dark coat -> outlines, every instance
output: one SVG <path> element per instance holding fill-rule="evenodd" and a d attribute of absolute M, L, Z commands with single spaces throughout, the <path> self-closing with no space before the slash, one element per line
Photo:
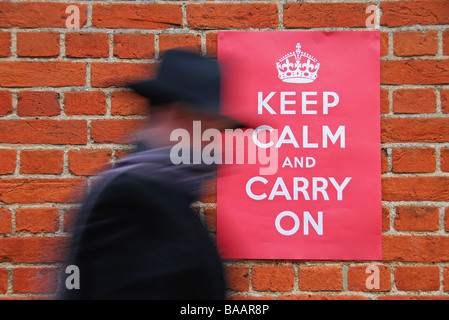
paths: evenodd
<path fill-rule="evenodd" d="M 158 182 L 128 170 L 99 183 L 86 199 L 79 213 L 78 222 L 74 234 L 69 263 L 78 266 L 80 271 L 80 289 L 70 289 L 62 288 L 61 297 L 65 299 L 225 299 L 225 287 L 222 266 L 216 250 L 198 216 L 190 207 L 191 196 L 175 185 Z"/>

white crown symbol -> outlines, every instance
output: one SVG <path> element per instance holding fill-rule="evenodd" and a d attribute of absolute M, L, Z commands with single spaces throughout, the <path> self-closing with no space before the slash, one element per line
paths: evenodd
<path fill-rule="evenodd" d="M 317 59 L 310 55 L 306 53 L 301 51 L 301 47 L 300 43 L 297 43 L 295 52 L 291 52 L 283 56 L 276 64 L 278 72 L 278 76 L 282 81 L 292 83 L 308 83 L 312 82 L 317 78 L 317 74 L 320 64 L 321 63 L 317 63 Z"/>

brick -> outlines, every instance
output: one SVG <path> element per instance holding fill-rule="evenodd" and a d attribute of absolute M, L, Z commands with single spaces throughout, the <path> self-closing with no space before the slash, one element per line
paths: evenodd
<path fill-rule="evenodd" d="M 438 31 L 432 31 L 434 30 L 422 32 L 418 31 L 407 31 L 395 32 L 393 38 L 393 42 L 394 54 L 398 56 L 412 56 L 433 55 L 437 55 L 438 45 L 438 41 L 437 37 Z"/>
<path fill-rule="evenodd" d="M 388 89 L 381 89 L 380 97 L 381 99 L 381 114 L 388 114 L 390 111 L 389 91 Z"/>
<path fill-rule="evenodd" d="M 294 269 L 292 266 L 282 265 L 278 265 L 274 266 L 256 266 L 252 268 L 252 286 L 253 290 L 260 291 L 290 291 L 293 289 L 294 281 Z"/>
<path fill-rule="evenodd" d="M 362 4 L 358 3 L 288 3 L 284 5 L 283 22 L 285 27 L 290 28 L 307 28 L 330 27 L 365 27 L 368 15 L 365 11 L 369 3 Z"/>
<path fill-rule="evenodd" d="M 421 25 L 426 25 L 445 24 L 449 23 L 449 8 L 447 5 L 447 1 L 443 0 L 434 0 L 430 1 L 424 0 L 422 1 L 410 1 L 388 2 L 382 2 L 380 5 L 382 11 L 381 22 L 380 20 L 381 25 L 393 27 L 400 26 L 406 26 L 418 24 Z"/>
<path fill-rule="evenodd" d="M 410 262 L 445 262 L 449 261 L 449 251 L 445 249 L 449 246 L 449 236 L 424 236 L 385 235 L 382 237 L 383 253 L 383 261 Z"/>
<path fill-rule="evenodd" d="M 379 296 L 378 300 L 449 300 L 449 296 L 437 295 L 421 295 L 423 294 L 417 295 L 406 295 L 400 294 L 402 295 L 397 295 Z"/>
<path fill-rule="evenodd" d="M 444 84 L 449 82 L 449 60 L 381 60 L 381 84 L 391 84 L 395 85 L 414 84 Z"/>
<path fill-rule="evenodd" d="M 69 208 L 65 210 L 64 209 L 63 222 L 63 231 L 66 232 L 73 232 L 75 227 L 78 210 L 79 209 L 75 207 L 73 208 Z"/>
<path fill-rule="evenodd" d="M 15 221 L 16 223 L 16 232 L 25 233 L 41 233 L 56 232 L 59 228 L 59 213 L 57 208 L 52 207 L 44 208 L 39 208 L 31 207 L 29 208 L 20 208 L 16 209 Z"/>
<path fill-rule="evenodd" d="M 274 300 L 274 297 L 272 296 L 254 296 L 239 294 L 241 295 L 228 295 L 226 298 L 230 300 Z"/>
<path fill-rule="evenodd" d="M 0 32 L 0 57 L 9 57 L 11 54 L 11 48 L 10 50 L 11 44 L 11 33 L 9 32 Z"/>
<path fill-rule="evenodd" d="M 442 111 L 444 113 L 449 113 L 449 89 L 442 89 L 440 92 L 441 101 Z"/>
<path fill-rule="evenodd" d="M 81 192 L 84 181 L 84 179 L 73 179 L 69 178 L 53 179 L 35 179 L 2 179 L 0 182 L 0 200 L 7 204 L 16 203 L 42 203 L 53 202 L 57 203 L 74 202 Z"/>
<path fill-rule="evenodd" d="M 24 268 L 21 267 L 13 269 L 13 293 L 51 293 L 56 291 L 57 287 L 58 270 L 55 268 Z"/>
<path fill-rule="evenodd" d="M 16 159 L 17 151 L 14 149 L 0 149 L 0 164 L 1 162 L 0 170 L 0 174 L 13 174 L 15 170 L 16 166 Z"/>
<path fill-rule="evenodd" d="M 443 33 L 443 54 L 445 55 L 449 55 L 449 30 L 445 30 Z"/>
<path fill-rule="evenodd" d="M 92 24 L 94 27 L 134 29 L 158 29 L 178 28 L 182 26 L 182 15 L 181 6 L 177 4 L 110 4 L 106 5 L 102 4 L 94 4 L 93 7 L 92 20 Z"/>
<path fill-rule="evenodd" d="M 66 258 L 67 248 L 70 240 L 66 237 L 59 237 L 16 237 L 0 238 L 0 262 L 4 262 L 8 261 L 14 263 L 45 263 L 64 262 Z"/>
<path fill-rule="evenodd" d="M 342 278 L 342 266 L 308 266 L 306 267 L 299 267 L 298 277 L 300 290 L 315 291 L 341 291 L 343 287 Z"/>
<path fill-rule="evenodd" d="M 430 177 L 421 176 L 419 177 L 382 177 L 382 200 L 389 201 L 446 201 L 449 196 L 449 177 L 428 176 Z"/>
<path fill-rule="evenodd" d="M 65 12 L 70 3 L 48 2 L 25 2 L 13 3 L 5 1 L 0 3 L 0 11 L 2 14 L 0 17 L 0 28 L 7 28 L 15 27 L 24 28 L 47 28 L 51 27 L 58 28 L 66 28 L 66 19 L 72 14 Z M 84 26 L 87 20 L 87 5 L 83 4 L 76 4 L 80 12 L 80 27 Z"/>
<path fill-rule="evenodd" d="M 368 298 L 358 295 L 345 295 L 339 294 L 333 295 L 311 294 L 291 294 L 289 295 L 283 295 L 279 296 L 279 300 L 368 300 Z"/>
<path fill-rule="evenodd" d="M 107 34 L 101 33 L 77 33 L 71 32 L 66 34 L 65 40 L 66 46 L 66 56 L 70 57 L 87 58 L 109 57 L 109 39 Z"/>
<path fill-rule="evenodd" d="M 201 53 L 201 38 L 198 36 L 190 34 L 161 34 L 159 37 L 159 48 L 160 52 L 171 49 L 176 48 L 182 48 L 187 49 L 194 52 Z"/>
<path fill-rule="evenodd" d="M 437 207 L 423 206 L 398 206 L 396 209 L 396 214 L 394 222 L 394 226 L 396 230 L 401 231 L 437 231 L 439 228 L 439 211 Z"/>
<path fill-rule="evenodd" d="M 449 291 L 449 267 L 444 267 L 443 270 L 443 277 L 444 281 L 443 288 L 444 291 Z"/>
<path fill-rule="evenodd" d="M 17 35 L 17 55 L 25 57 L 51 57 L 58 56 L 60 52 L 59 43 L 60 38 L 59 33 L 55 32 L 18 32 Z"/>
<path fill-rule="evenodd" d="M 111 99 L 111 115 L 120 115 L 124 116 L 129 115 L 149 115 L 149 103 L 147 99 L 133 92 L 129 91 L 113 91 Z"/>
<path fill-rule="evenodd" d="M 388 172 L 389 168 L 389 162 L 388 157 L 386 151 L 387 150 L 381 150 L 381 173 L 383 173 Z"/>
<path fill-rule="evenodd" d="M 393 112 L 398 113 L 436 113 L 436 92 L 432 89 L 398 89 L 393 92 Z"/>
<path fill-rule="evenodd" d="M 439 266 L 396 266 L 394 272 L 396 286 L 398 290 L 403 291 L 416 291 L 420 290 L 425 291 L 433 291 L 438 290 L 440 285 L 439 276 Z"/>
<path fill-rule="evenodd" d="M 403 173 L 426 172 L 434 172 L 436 168 L 436 161 L 435 150 L 432 148 L 394 148 L 393 153 L 392 172 Z"/>
<path fill-rule="evenodd" d="M 202 187 L 199 200 L 203 203 L 216 203 L 217 201 L 217 183 L 216 179 L 212 179 L 207 181 L 206 181 Z"/>
<path fill-rule="evenodd" d="M 390 209 L 387 207 L 382 207 L 382 231 L 389 231 L 390 229 Z"/>
<path fill-rule="evenodd" d="M 249 268 L 245 266 L 226 266 L 225 268 L 226 282 L 227 288 L 234 291 L 238 291 L 245 292 L 249 290 Z"/>
<path fill-rule="evenodd" d="M 440 159 L 441 163 L 440 165 L 441 171 L 445 172 L 449 172 L 449 148 L 442 148 L 440 152 Z"/>
<path fill-rule="evenodd" d="M 81 63 L 61 61 L 43 62 L 30 62 L 8 61 L 0 62 L 0 86 L 7 87 L 22 87 L 45 86 L 55 87 L 72 86 L 84 86 L 86 82 L 85 78 L 86 72 L 86 68 L 85 64 Z"/>
<path fill-rule="evenodd" d="M 449 208 L 448 206 L 445 210 L 444 227 L 445 231 L 448 232 L 449 230 Z"/>
<path fill-rule="evenodd" d="M 274 28 L 278 26 L 278 10 L 276 4 L 254 3 L 219 3 L 209 4 L 191 4 L 187 5 L 187 24 L 192 29 L 219 29 L 236 28 L 240 29 L 255 28 Z"/>
<path fill-rule="evenodd" d="M 126 33 L 121 33 L 117 34 L 114 34 L 114 45 L 113 52 L 114 56 L 125 59 L 150 59 L 154 57 L 155 49 L 155 44 L 154 46 L 155 39 L 153 34 Z"/>
<path fill-rule="evenodd" d="M 0 93 L 0 116 L 3 115 L 7 115 L 13 112 L 12 101 L 12 95 L 9 91 L 1 90 Z"/>
<path fill-rule="evenodd" d="M 209 232 L 216 232 L 217 230 L 217 208 L 215 207 L 205 207 L 204 210 L 204 217 L 206 226 Z"/>
<path fill-rule="evenodd" d="M 101 91 L 74 91 L 72 92 L 67 92 L 64 94 L 65 100 L 64 110 L 67 115 L 104 115 L 107 109 L 105 93 Z"/>
<path fill-rule="evenodd" d="M 368 289 L 366 284 L 367 278 L 373 275 L 373 272 L 368 270 L 368 265 L 361 266 L 349 266 L 347 273 L 348 285 L 348 290 L 353 291 L 375 292 L 384 291 L 391 291 L 391 283 L 390 268 L 389 266 L 375 265 L 379 270 L 379 288 Z M 368 280 L 371 284 L 373 282 Z"/>
<path fill-rule="evenodd" d="M 5 143 L 38 144 L 87 144 L 87 124 L 85 120 L 34 120 L 0 120 L 0 142 Z"/>
<path fill-rule="evenodd" d="M 133 152 L 134 149 L 132 148 L 127 148 L 125 149 L 121 149 L 115 150 L 115 158 L 118 159 L 125 157 L 129 155 Z"/>
<path fill-rule="evenodd" d="M 6 269 L 2 268 L 0 270 L 0 294 L 5 293 L 7 292 L 8 288 L 8 273 Z"/>
<path fill-rule="evenodd" d="M 382 142 L 444 142 L 449 141 L 449 118 L 383 118 L 381 121 L 381 138 Z"/>
<path fill-rule="evenodd" d="M 389 34 L 386 32 L 381 32 L 380 42 L 380 55 L 381 57 L 388 56 L 389 54 Z"/>
<path fill-rule="evenodd" d="M 130 119 L 113 119 L 109 120 L 95 120 L 91 122 L 91 135 L 92 139 L 96 142 L 103 143 L 128 143 L 135 139 L 135 134 L 142 126 L 144 124 L 144 120 Z"/>
<path fill-rule="evenodd" d="M 38 91 L 23 91 L 18 93 L 17 114 L 21 117 L 49 116 L 59 115 L 61 110 L 60 105 L 58 98 L 58 93 L 54 92 Z"/>
<path fill-rule="evenodd" d="M 106 169 L 110 166 L 112 151 L 109 149 L 89 149 L 87 150 L 69 150 L 68 154 L 69 168 L 70 172 L 75 175 L 94 175 Z"/>
<path fill-rule="evenodd" d="M 63 157 L 64 153 L 63 150 L 22 150 L 20 154 L 20 173 L 25 174 L 58 174 L 63 172 Z"/>
<path fill-rule="evenodd" d="M 120 87 L 124 87 L 129 83 L 151 77 L 153 75 L 154 65 L 145 63 L 140 64 L 128 63 L 93 63 L 91 67 L 91 83 L 92 87 L 109 87 L 113 86 Z"/>
<path fill-rule="evenodd" d="M 6 234 L 11 233 L 12 229 L 12 217 L 11 213 L 8 209 L 2 208 L 0 208 L 0 234 Z"/>
<path fill-rule="evenodd" d="M 209 57 L 217 57 L 217 33 L 215 32 L 211 32 L 213 33 L 207 33 L 206 36 L 206 52 Z"/>

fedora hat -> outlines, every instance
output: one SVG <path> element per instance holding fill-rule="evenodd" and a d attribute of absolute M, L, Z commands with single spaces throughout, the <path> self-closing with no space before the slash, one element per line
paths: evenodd
<path fill-rule="evenodd" d="M 163 59 L 159 67 L 155 78 L 129 84 L 128 87 L 140 95 L 149 98 L 152 106 L 160 106 L 166 103 L 180 100 L 188 103 L 194 111 L 220 117 L 235 122 L 237 127 L 244 127 L 244 125 L 237 121 L 220 115 L 221 69 L 216 59 L 205 57 L 190 51 L 179 49 L 172 49 L 164 52 Z"/>

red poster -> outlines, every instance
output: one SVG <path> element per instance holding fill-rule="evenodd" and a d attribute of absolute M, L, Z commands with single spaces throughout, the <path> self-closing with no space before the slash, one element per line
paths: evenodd
<path fill-rule="evenodd" d="M 218 32 L 218 58 L 224 67 L 225 74 L 223 86 L 223 114 L 232 116 L 252 126 L 252 134 L 246 136 L 246 145 L 239 145 L 235 134 L 234 155 L 219 170 L 217 184 L 217 238 L 219 250 L 223 258 L 238 259 L 279 259 L 378 260 L 382 259 L 381 248 L 380 79 L 379 31 L 299 32 Z"/>

